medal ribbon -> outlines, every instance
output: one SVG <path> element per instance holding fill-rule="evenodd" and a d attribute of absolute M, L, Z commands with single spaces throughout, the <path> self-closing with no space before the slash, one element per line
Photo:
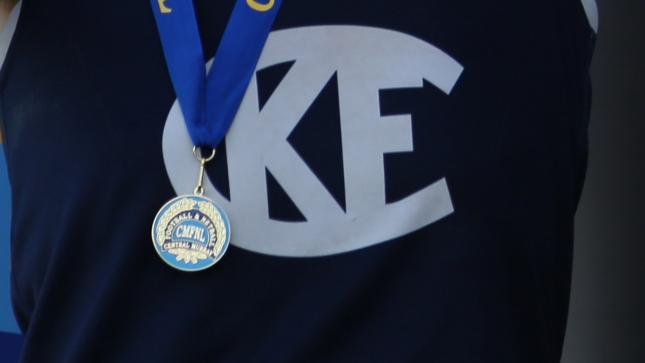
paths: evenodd
<path fill-rule="evenodd" d="M 151 0 L 152 7 L 171 79 L 190 135 L 195 146 L 216 148 L 224 138 L 234 119 L 251 80 L 270 31 L 283 0 L 237 0 L 216 54 L 210 73 L 206 74 L 205 62 L 193 0 Z"/>

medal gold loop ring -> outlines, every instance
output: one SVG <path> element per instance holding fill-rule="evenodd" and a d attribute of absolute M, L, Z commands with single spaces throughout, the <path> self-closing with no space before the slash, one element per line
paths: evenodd
<path fill-rule="evenodd" d="M 202 151 L 201 147 L 193 146 L 193 154 L 197 159 L 200 163 L 200 168 L 198 178 L 197 186 L 194 191 L 194 194 L 198 196 L 204 196 L 204 191 L 203 182 L 205 171 L 205 165 L 214 158 L 216 154 L 216 148 L 211 149 L 211 153 L 208 157 L 204 157 Z"/>

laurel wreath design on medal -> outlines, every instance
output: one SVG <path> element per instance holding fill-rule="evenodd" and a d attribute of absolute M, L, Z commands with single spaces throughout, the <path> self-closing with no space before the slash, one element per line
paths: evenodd
<path fill-rule="evenodd" d="M 171 206 L 161 217 L 158 222 L 157 235 L 156 241 L 161 245 L 165 238 L 165 231 L 168 224 L 175 217 L 182 212 L 192 210 L 194 205 L 197 203 L 194 200 L 187 198 L 181 199 L 173 204 Z"/>
<path fill-rule="evenodd" d="M 217 232 L 217 237 L 218 241 L 226 241 L 228 237 L 228 230 L 226 227 L 223 219 L 220 212 L 217 209 L 214 204 L 203 201 L 199 201 L 198 204 L 200 210 L 209 217 L 214 224 Z M 216 243 L 214 253 L 215 256 L 218 256 L 224 247 L 225 243 Z"/>
<path fill-rule="evenodd" d="M 153 241 L 160 257 L 173 267 L 190 271 L 195 271 L 210 267 L 220 259 L 228 246 L 229 239 L 228 224 L 226 217 L 210 200 L 201 196 L 184 196 L 173 199 L 163 207 L 155 220 L 153 232 Z M 202 231 L 200 235 L 209 237 L 203 243 L 193 242 L 176 237 L 176 230 L 181 226 L 187 227 L 186 222 L 199 225 L 198 229 Z M 210 259 L 204 268 L 192 268 L 191 266 Z M 171 261 L 168 257 L 163 255 L 164 252 L 175 256 L 175 261 Z"/>

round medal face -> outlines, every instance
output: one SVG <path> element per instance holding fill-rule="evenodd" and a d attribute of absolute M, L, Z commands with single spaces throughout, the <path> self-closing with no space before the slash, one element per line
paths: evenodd
<path fill-rule="evenodd" d="M 202 196 L 191 195 L 174 198 L 162 207 L 155 218 L 152 229 L 152 238 L 155 249 L 164 262 L 176 269 L 190 272 L 203 270 L 212 266 L 222 258 L 228 248 L 230 240 L 230 223 L 226 214 L 209 199 Z"/>

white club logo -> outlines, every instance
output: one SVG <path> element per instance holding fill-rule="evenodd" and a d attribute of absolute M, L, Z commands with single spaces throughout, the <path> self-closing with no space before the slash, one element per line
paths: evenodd
<path fill-rule="evenodd" d="M 352 26 L 318 26 L 275 31 L 270 35 L 258 65 L 258 69 L 291 61 L 296 61 L 263 108 L 259 109 L 257 81 L 252 80 L 226 141 L 230 199 L 223 198 L 209 180 L 205 181 L 206 194 L 228 212 L 234 232 L 230 243 L 242 248 L 271 255 L 298 257 L 324 256 L 363 248 L 405 235 L 448 216 L 454 211 L 446 180 L 442 179 L 397 202 L 386 203 L 385 190 L 384 153 L 413 152 L 411 115 L 381 116 L 378 90 L 422 87 L 424 78 L 448 95 L 463 72 L 462 66 L 439 49 L 419 39 L 399 32 L 375 28 Z M 286 140 L 328 82 L 335 74 L 338 83 L 345 190 L 346 211 L 341 207 L 306 163 Z M 167 171 L 175 191 L 179 194 L 189 194 L 194 187 L 195 160 L 192 154 L 192 146 L 177 101 L 169 113 L 163 137 L 163 153 Z M 266 169 L 272 174 L 306 218 L 303 222 L 278 221 L 270 218 L 267 194 Z"/>

